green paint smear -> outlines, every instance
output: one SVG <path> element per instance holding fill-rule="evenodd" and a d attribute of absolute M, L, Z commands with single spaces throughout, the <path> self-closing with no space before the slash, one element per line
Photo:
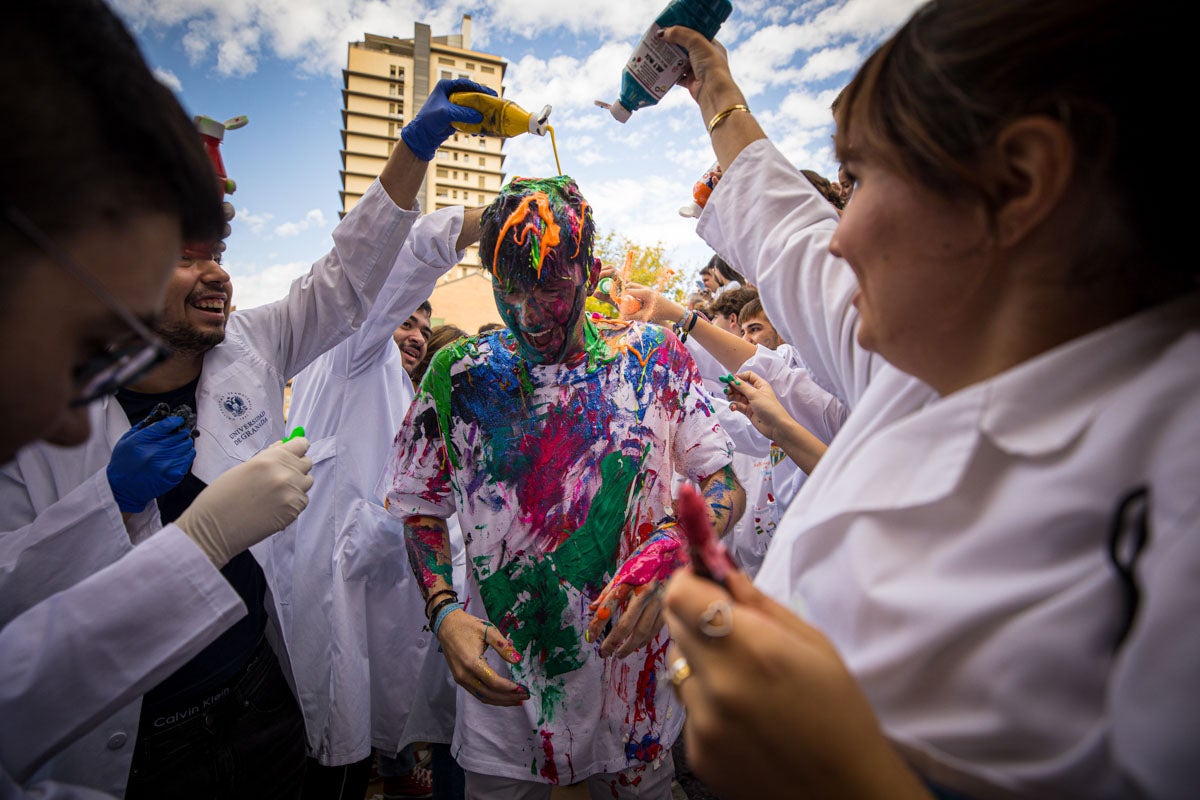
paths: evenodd
<path fill-rule="evenodd" d="M 467 356 L 469 352 L 468 340 L 460 339 L 444 347 L 435 354 L 421 383 L 421 390 L 430 394 L 436 407 L 439 424 L 448 457 L 453 467 L 457 469 L 461 467 L 459 455 L 450 435 L 452 429 L 450 400 L 451 390 L 450 369 L 453 364 Z"/>
<path fill-rule="evenodd" d="M 539 728 L 553 723 L 556 710 L 564 705 L 565 692 L 563 686 L 557 683 L 547 683 L 539 687 L 540 701 L 540 717 L 538 723 Z"/>
<path fill-rule="evenodd" d="M 562 625 L 569 598 L 564 583 L 580 591 L 599 584 L 614 564 L 626 518 L 631 491 L 640 488 L 645 451 L 636 461 L 616 451 L 605 456 L 600 465 L 601 485 L 591 504 L 584 524 L 553 552 L 539 558 L 513 560 L 480 582 L 480 593 L 489 618 L 495 621 L 506 620 L 505 630 L 517 651 L 529 657 L 537 656 L 543 663 L 544 675 L 552 677 L 578 669 L 585 662 L 576 628 Z"/>
<path fill-rule="evenodd" d="M 617 353 L 607 345 L 605 340 L 589 316 L 584 313 L 583 320 L 584 349 L 587 360 L 586 368 L 589 373 L 593 373 L 602 365 L 613 362 L 617 358 Z"/>

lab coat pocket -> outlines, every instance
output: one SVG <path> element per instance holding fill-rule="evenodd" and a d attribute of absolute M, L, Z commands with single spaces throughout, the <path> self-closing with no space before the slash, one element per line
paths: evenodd
<path fill-rule="evenodd" d="M 368 499 L 357 499 L 348 515 L 348 523 L 339 534 L 335 547 L 335 569 L 340 569 L 342 578 L 347 581 L 362 580 L 371 584 L 394 585 L 411 575 L 404 540 L 403 521 L 394 517 L 380 505 Z"/>

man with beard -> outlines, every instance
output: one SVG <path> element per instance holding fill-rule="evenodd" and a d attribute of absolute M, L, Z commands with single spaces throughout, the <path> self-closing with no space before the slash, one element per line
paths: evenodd
<path fill-rule="evenodd" d="M 283 436 L 283 389 L 287 380 L 360 327 L 394 266 L 419 211 L 415 200 L 428 162 L 452 131 L 451 121 L 478 121 L 479 113 L 449 103 L 451 91 L 488 91 L 469 81 L 441 81 L 406 129 L 379 177 L 333 233 L 334 248 L 291 286 L 287 298 L 230 316 L 232 293 L 229 275 L 213 257 L 212 243 L 187 243 L 169 281 L 154 329 L 171 350 L 167 359 L 153 371 L 90 411 L 94 433 L 81 450 L 69 453 L 37 445 L 21 452 L 0 483 L 0 504 L 15 517 L 41 515 L 79 486 L 95 479 L 99 461 L 128 525 L 55 554 L 86 575 L 115 559 L 101 554 L 145 537 L 175 519 L 207 484 Z M 304 769 L 304 725 L 275 652 L 267 642 L 266 579 L 256 559 L 244 552 L 227 563 L 221 572 L 243 599 L 249 613 L 201 653 L 136 702 L 62 754 L 50 775 L 129 797 L 297 796 Z M 127 430 L 164 402 L 171 410 L 185 405 L 195 410 L 197 438 L 191 467 L 175 486 L 159 479 L 152 449 L 122 447 L 138 433 Z M 61 587 L 10 580 L 4 589 L 35 601 Z M 111 461 L 131 460 L 112 471 Z"/>
<path fill-rule="evenodd" d="M 731 445 L 715 419 L 694 363 L 677 338 L 663 328 L 635 322 L 595 323 L 582 309 L 599 278 L 591 210 L 572 179 L 563 177 L 512 180 L 482 217 L 480 251 L 506 329 L 459 340 L 435 355 L 394 446 L 387 510 L 403 522 L 408 554 L 427 604 L 426 613 L 459 688 L 453 752 L 466 773 L 466 796 L 478 798 L 550 797 L 552 784 L 588 781 L 592 796 L 670 798 L 673 772 L 669 749 L 683 718 L 665 684 L 667 639 L 661 614 L 661 584 L 682 559 L 682 538 L 672 519 L 672 476 L 677 472 L 702 484 L 714 528 L 723 533 L 742 512 L 745 496 L 730 467 Z M 460 603 L 451 581 L 451 546 L 445 520 L 457 511 L 466 547 L 468 597 Z"/>

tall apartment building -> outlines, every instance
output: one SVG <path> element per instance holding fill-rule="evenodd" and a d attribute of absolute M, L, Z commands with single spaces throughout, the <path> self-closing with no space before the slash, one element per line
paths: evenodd
<path fill-rule="evenodd" d="M 463 15 L 460 35 L 432 36 L 429 25 L 416 22 L 412 39 L 365 34 L 364 41 L 349 43 L 347 67 L 343 72 L 342 149 L 342 215 L 351 209 L 381 170 L 405 122 L 419 110 L 433 85 L 442 78 L 468 78 L 501 93 L 506 62 L 498 56 L 470 49 L 471 16 Z M 497 195 L 504 181 L 502 139 L 456 134 L 437 152 L 418 197 L 424 210 L 431 211 L 452 205 L 475 206 L 489 204 Z M 444 281 L 468 278 L 479 264 L 476 248 L 472 247 L 462 262 Z M 491 305 L 490 287 L 485 301 Z"/>

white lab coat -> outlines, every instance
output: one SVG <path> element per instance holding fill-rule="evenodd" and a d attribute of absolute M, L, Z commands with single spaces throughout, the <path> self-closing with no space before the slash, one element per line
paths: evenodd
<path fill-rule="evenodd" d="M 235 313 L 230 318 L 224 342 L 207 353 L 197 391 L 197 453 L 191 470 L 208 484 L 226 470 L 246 460 L 284 434 L 283 397 L 285 381 L 360 327 L 389 273 L 419 212 L 398 209 L 377 181 L 333 232 L 334 248 L 291 286 L 287 297 L 272 304 Z M 0 604 L 8 608 L 28 606 L 76 582 L 129 549 L 129 537 L 139 541 L 161 526 L 154 502 L 131 520 L 131 534 L 121 523 L 104 474 L 114 444 L 130 425 L 118 402 L 108 398 L 92 407 L 93 434 L 83 446 L 65 449 L 43 444 L 28 446 L 0 471 L 0 527 L 10 531 L 0 535 Z M 139 699 L 68 749 L 52 763 L 47 777 L 123 795 L 129 769 L 140 707 Z M 109 748 L 111 730 L 123 733 L 128 744 L 115 750 Z M 37 517 L 37 524 L 13 530 Z M 260 542 L 251 552 L 260 553 L 266 544 Z M 50 524 L 55 518 L 65 520 L 61 527 Z"/>
<path fill-rule="evenodd" d="M 410 233 L 397 264 L 361 329 L 312 363 L 294 379 L 288 426 L 303 425 L 310 442 L 314 483 L 308 508 L 286 533 L 267 541 L 262 561 L 275 598 L 312 756 L 325 766 L 347 765 L 367 757 L 371 750 L 371 673 L 378 671 L 393 673 L 404 664 L 367 662 L 366 597 L 361 587 L 347 583 L 334 565 L 336 551 L 351 537 L 390 537 L 399 544 L 395 601 L 379 609 L 406 652 L 413 656 L 425 650 L 414 642 L 428 643 L 428 634 L 419 634 L 424 623 L 423 604 L 404 553 L 402 530 L 374 498 L 375 485 L 414 394 L 392 334 L 431 293 L 437 279 L 462 258 L 455 245 L 462 225 L 463 209 L 455 206 L 419 219 Z M 412 676 L 400 671 L 400 682 L 411 690 Z"/>
<path fill-rule="evenodd" d="M 1073 340 L 995 377 L 944 397 L 856 346 L 853 275 L 826 247 L 837 218 L 773 147 L 765 141 L 750 145 L 727 170 L 699 222 L 702 236 L 741 265 L 763 289 L 768 315 L 801 352 L 810 369 L 852 405 L 852 414 L 781 524 L 757 581 L 768 593 L 800 609 L 829 636 L 866 692 L 887 733 L 926 775 L 952 789 L 979 796 L 1011 791 L 1040 797 L 1194 797 L 1196 741 L 1200 741 L 1200 637 L 1191 634 L 1200 606 L 1200 297 L 1193 295 Z M 1142 599 L 1127 638 L 1116 644 L 1126 608 L 1121 584 L 1106 551 L 1119 500 L 1137 486 L 1149 486 L 1148 541 L 1136 564 Z"/>
<path fill-rule="evenodd" d="M 38 767 L 78 737 L 129 704 L 198 653 L 247 611 L 238 595 L 200 549 L 173 524 L 120 559 L 69 588 L 52 595 L 10 620 L 0 632 L 0 771 L 15 781 L 32 781 Z M 98 729 L 110 751 L 132 750 L 133 744 L 125 730 L 102 727 Z"/>

